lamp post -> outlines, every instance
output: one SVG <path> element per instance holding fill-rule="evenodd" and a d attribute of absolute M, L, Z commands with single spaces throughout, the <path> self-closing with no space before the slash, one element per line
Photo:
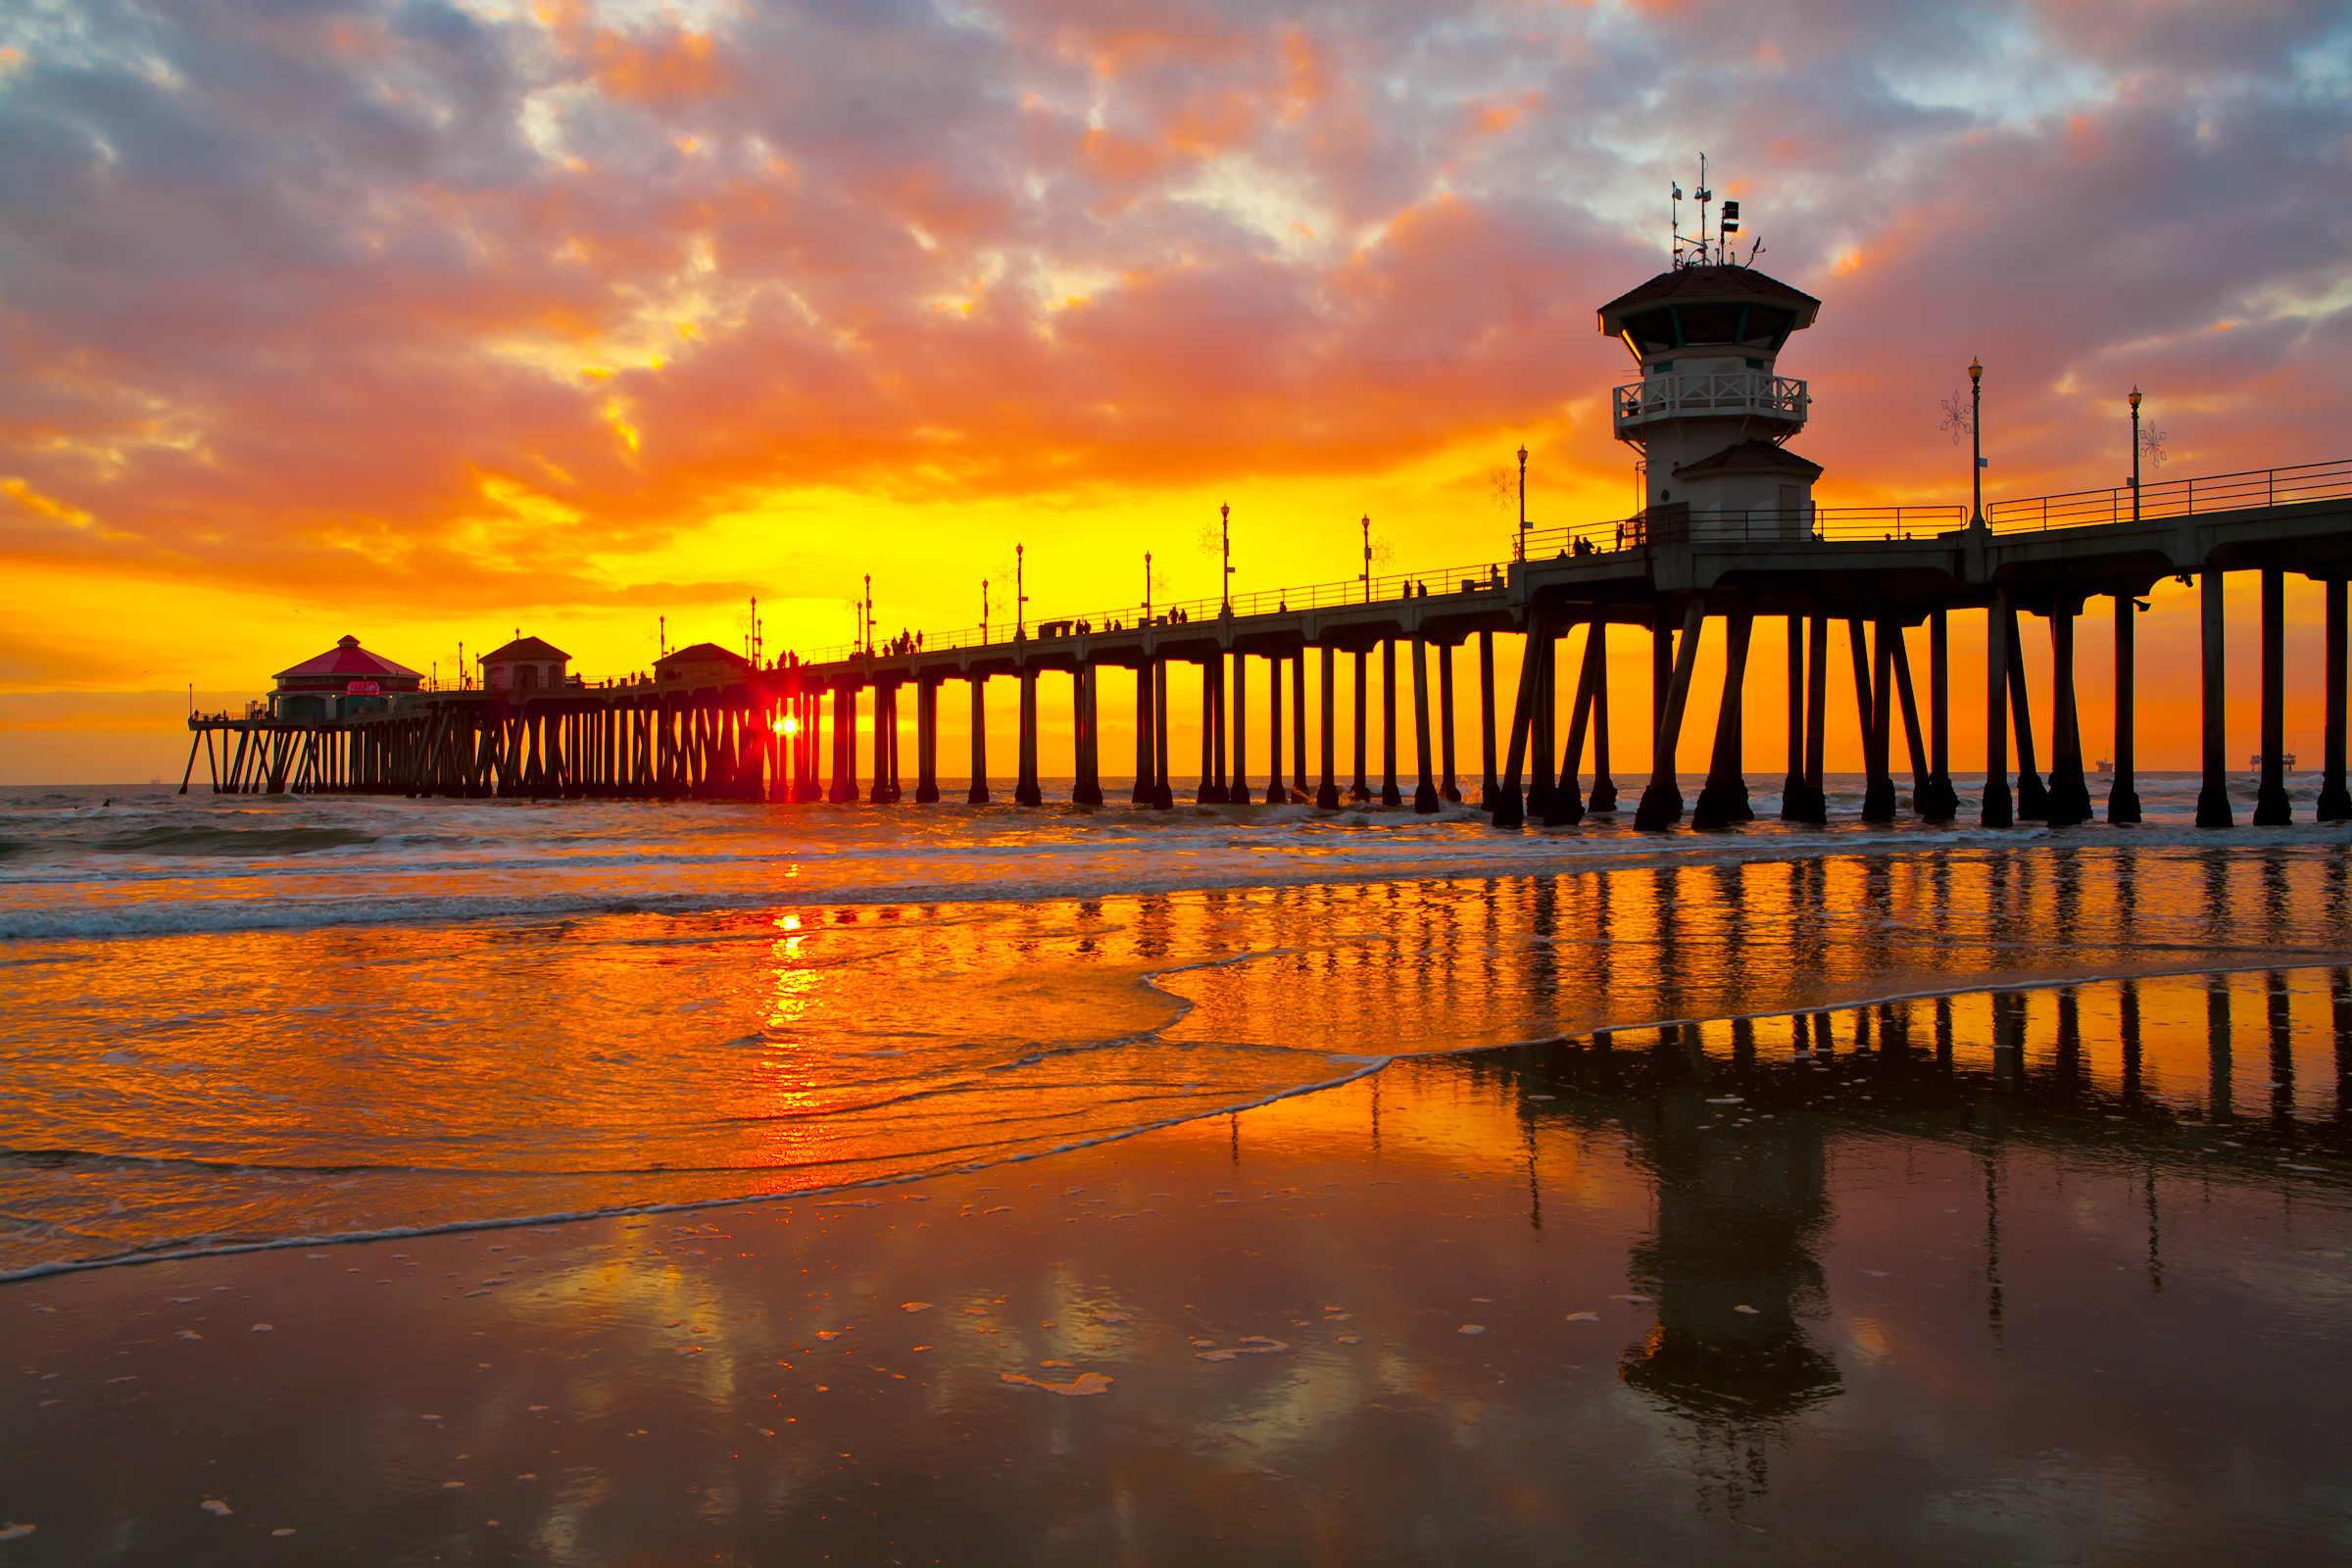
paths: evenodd
<path fill-rule="evenodd" d="M 1524 562 L 1528 524 L 1526 513 L 1526 468 L 1529 453 L 1523 444 L 1517 451 L 1518 468 L 1518 528 L 1515 540 L 1514 558 Z"/>
<path fill-rule="evenodd" d="M 1150 552 L 1146 552 L 1143 557 L 1145 569 L 1144 620 L 1146 627 L 1152 623 L 1152 557 Z"/>
<path fill-rule="evenodd" d="M 1016 641 L 1025 638 L 1025 546 L 1016 543 Z"/>
<path fill-rule="evenodd" d="M 869 658 L 873 651 L 873 600 L 870 574 L 864 574 L 864 596 L 862 608 L 862 624 L 861 633 L 864 652 Z"/>
<path fill-rule="evenodd" d="M 1369 518 L 1367 514 L 1359 520 L 1362 531 L 1362 569 L 1358 575 L 1364 586 L 1364 599 L 1367 604 L 1372 600 L 1372 583 L 1371 574 L 1372 553 L 1369 541 Z"/>
<path fill-rule="evenodd" d="M 1229 504 L 1220 504 L 1221 587 L 1223 612 L 1229 616 L 1231 612 L 1230 578 L 1234 568 L 1230 565 Z"/>
<path fill-rule="evenodd" d="M 1972 487 L 1972 526 L 1983 527 L 1984 523 L 1982 500 L 1982 475 L 1984 466 L 1982 450 L 1981 410 L 1981 379 L 1984 368 L 1973 355 L 1969 372 L 1971 383 Z"/>
<path fill-rule="evenodd" d="M 989 613 L 989 580 L 983 579 L 981 583 L 982 597 L 980 621 L 981 641 L 984 646 L 988 642 L 987 632 Z"/>
<path fill-rule="evenodd" d="M 2132 501 L 2132 520 L 2137 524 L 2141 517 L 2140 472 L 2140 408 L 2143 396 L 2135 384 L 2128 397 L 2131 413 L 2132 434 L 2132 468 L 2131 485 Z"/>

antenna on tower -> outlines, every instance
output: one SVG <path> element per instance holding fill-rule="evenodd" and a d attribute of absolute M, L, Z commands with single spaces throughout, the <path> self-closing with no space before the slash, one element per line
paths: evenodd
<path fill-rule="evenodd" d="M 1673 207 L 1672 212 L 1673 264 L 1677 268 L 1712 265 L 1736 266 L 1752 264 L 1763 248 L 1760 240 L 1754 240 L 1743 263 L 1733 250 L 1734 237 L 1741 232 L 1740 203 L 1737 198 L 1724 201 L 1720 221 L 1710 229 L 1709 205 L 1715 197 L 1707 182 L 1707 156 L 1700 153 L 1698 181 L 1690 194 L 1698 202 L 1700 215 L 1695 236 L 1682 235 L 1679 225 L 1679 205 L 1686 195 L 1678 181 L 1672 184 Z"/>

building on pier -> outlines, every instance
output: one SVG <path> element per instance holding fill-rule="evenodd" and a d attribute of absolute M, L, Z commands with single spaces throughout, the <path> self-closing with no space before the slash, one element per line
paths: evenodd
<path fill-rule="evenodd" d="M 566 676 L 569 655 L 537 637 L 519 636 L 479 659 L 481 689 L 513 696 L 559 691 L 578 684 L 577 677 Z"/>
<path fill-rule="evenodd" d="M 747 658 L 713 643 L 706 642 L 671 651 L 655 662 L 656 684 L 666 687 L 718 687 L 739 683 L 755 672 L 757 666 Z"/>
<path fill-rule="evenodd" d="M 354 635 L 345 635 L 328 651 L 275 674 L 276 686 L 269 698 L 269 716 L 279 721 L 331 721 L 389 711 L 396 697 L 420 690 L 423 678 L 418 672 L 365 650 Z"/>
<path fill-rule="evenodd" d="M 1641 380 L 1614 389 L 1613 419 L 1616 437 L 1643 453 L 1642 540 L 1653 544 L 1729 538 L 1808 539 L 1812 530 L 1812 487 L 1822 468 L 1783 447 L 1806 423 L 1810 398 L 1805 381 L 1777 375 L 1777 355 L 1791 333 L 1813 324 L 1821 301 L 1749 267 L 1726 263 L 1678 266 L 1599 308 L 1600 330 L 1623 341 L 1641 368 Z"/>

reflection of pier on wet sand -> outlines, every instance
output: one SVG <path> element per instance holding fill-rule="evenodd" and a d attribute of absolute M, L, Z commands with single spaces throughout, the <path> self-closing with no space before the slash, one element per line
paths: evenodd
<path fill-rule="evenodd" d="M 2341 972 L 2303 970 L 2077 987 L 1613 1035 L 1397 1064 L 1356 1085 L 1032 1162 L 770 1204 L 105 1270 L 24 1286 L 17 1353 L 39 1374 L 7 1460 L 46 1561 L 201 1560 L 286 1528 L 311 1556 L 361 1555 L 381 1540 L 428 1540 L 476 1561 L 578 1538 L 644 1554 L 765 1560 L 783 1543 L 813 1560 L 1381 1561 L 1460 1555 L 1790 1561 L 1829 1540 L 1859 1560 L 2323 1561 L 2340 1523 L 2340 1258 L 2348 1244 Z M 2251 1077 L 2292 1088 L 2247 1117 Z"/>

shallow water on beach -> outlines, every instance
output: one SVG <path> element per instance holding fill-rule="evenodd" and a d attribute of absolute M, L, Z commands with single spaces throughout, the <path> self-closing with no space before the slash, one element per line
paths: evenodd
<path fill-rule="evenodd" d="M 1497 836 L 1476 816 L 1245 810 L 783 809 L 727 806 L 145 798 L 110 807 L 20 795 L 0 819 L 0 956 L 11 1003 L 0 1018 L 13 1094 L 0 1111 L 0 1275 L 171 1252 L 754 1198 L 1027 1158 L 1345 1082 L 1397 1056 L 2093 976 L 2325 965 L 2352 953 L 2346 830 L 2312 825 L 2216 837 L 2163 819 L 2141 830 L 1790 829 L 1769 822 L 1732 835 L 1637 835 L 1615 825 Z"/>

